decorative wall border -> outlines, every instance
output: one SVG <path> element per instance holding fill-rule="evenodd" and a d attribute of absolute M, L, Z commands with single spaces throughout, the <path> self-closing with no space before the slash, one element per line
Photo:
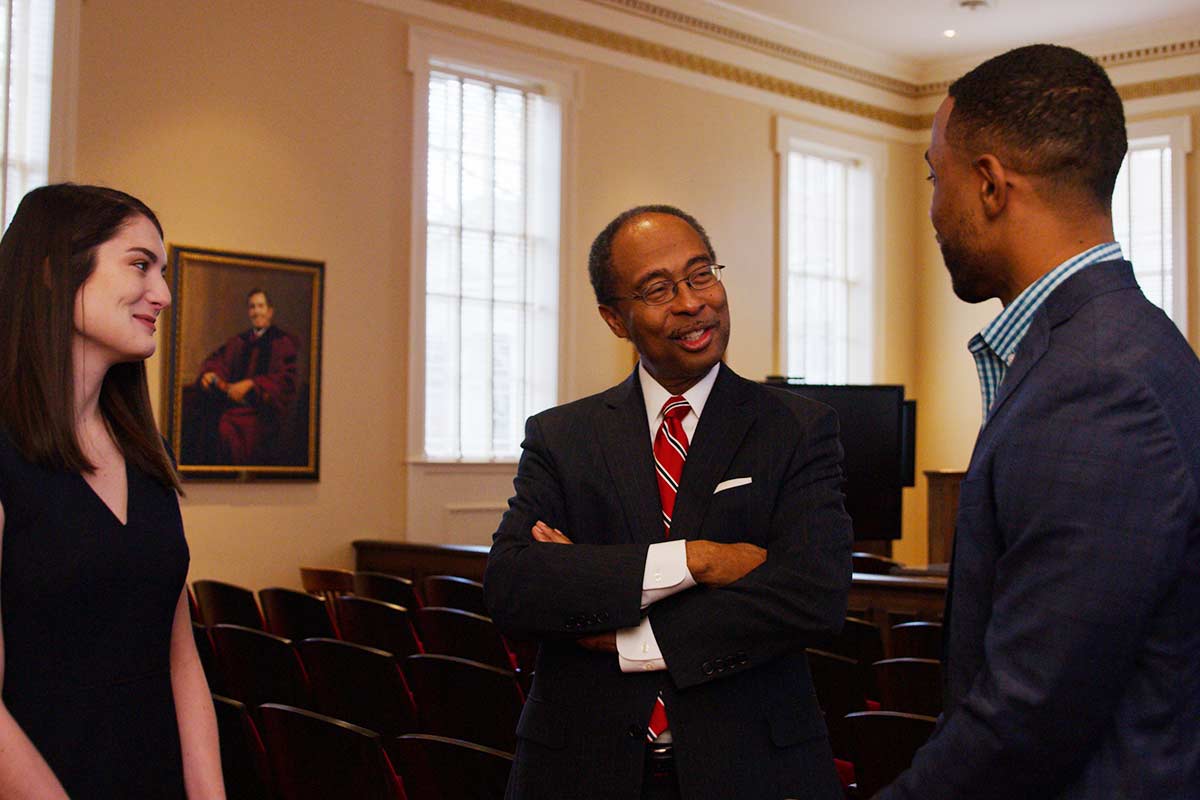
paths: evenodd
<path fill-rule="evenodd" d="M 773 75 L 538 9 L 507 0 L 429 0 L 436 4 L 477 14 L 674 67 L 909 130 L 925 130 L 931 126 L 932 114 L 911 114 L 845 97 Z M 914 84 L 812 54 L 640 0 L 586 0 L 594 3 L 770 54 L 830 74 L 915 99 L 943 94 L 952 81 Z M 1200 53 L 1200 39 L 1100 55 L 1095 58 L 1105 68 Z M 1200 90 L 1200 73 L 1118 86 L 1118 91 L 1125 101 Z"/>
<path fill-rule="evenodd" d="M 1194 55 L 1200 53 L 1200 39 L 1093 56 L 1095 60 L 1106 69 L 1137 63 L 1155 61 L 1178 56 Z M 1127 100 L 1155 96 L 1190 90 L 1169 88 L 1177 81 L 1193 81 L 1199 76 L 1183 76 L 1185 77 L 1149 81 L 1117 88 L 1123 99 Z M 946 92 L 953 80 L 944 80 L 917 86 L 917 97 L 940 96 Z M 1138 87 L 1140 94 L 1127 96 L 1126 92 L 1133 87 Z"/>
<path fill-rule="evenodd" d="M 1123 101 L 1127 102 L 1147 98 L 1196 91 L 1200 91 L 1200 74 L 1188 75 L 1154 80 L 1117 86 L 1117 90 Z"/>
<path fill-rule="evenodd" d="M 605 28 L 503 0 L 431 0 L 437 4 L 496 18 L 505 21 L 675 67 L 884 123 L 905 129 L 916 129 L 918 116 L 863 102 L 705 56 L 613 31 Z"/>
<path fill-rule="evenodd" d="M 781 58 L 829 74 L 848 79 L 873 88 L 883 89 L 905 97 L 917 98 L 943 94 L 952 81 L 944 80 L 919 84 L 909 82 L 805 51 L 776 41 L 744 32 L 734 28 L 641 0 L 585 0 L 591 3 L 616 9 L 698 34 L 718 39 Z M 1094 56 L 1095 60 L 1106 68 L 1200 53 L 1200 39 L 1137 48 Z"/>
<path fill-rule="evenodd" d="M 803 50 L 785 44 L 641 0 L 586 0 L 592 3 L 617 9 L 675 27 L 735 44 L 871 87 L 885 90 L 906 97 L 918 97 L 921 86 Z"/>

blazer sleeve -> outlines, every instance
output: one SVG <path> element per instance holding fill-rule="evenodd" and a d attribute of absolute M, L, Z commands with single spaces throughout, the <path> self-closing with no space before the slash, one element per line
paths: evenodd
<path fill-rule="evenodd" d="M 1087 756 L 1096 750 L 1138 659 L 1168 657 L 1145 652 L 1142 643 L 1158 605 L 1176 577 L 1197 505 L 1197 491 L 1175 431 L 1153 392 L 1133 378 L 1094 369 L 1085 378 L 1064 378 L 1051 390 L 1060 403 L 1032 408 L 1008 429 L 983 479 L 981 506 L 966 513 L 994 515 L 1002 552 L 996 564 L 992 609 L 983 640 L 983 664 L 965 697 L 915 757 L 912 767 L 879 796 L 889 799 L 1051 797 L 1076 777 Z"/>
<path fill-rule="evenodd" d="M 590 544 L 600 539 L 577 530 L 566 531 L 576 542 L 570 545 L 536 542 L 530 530 L 539 519 L 554 527 L 564 527 L 568 497 L 555 455 L 565 455 L 564 446 L 550 447 L 539 416 L 528 419 L 512 497 L 494 538 L 484 577 L 485 599 L 490 613 L 500 628 L 514 634 L 539 637 L 560 635 L 576 637 L 639 624 L 641 587 L 648 544 Z"/>
<path fill-rule="evenodd" d="M 766 562 L 732 585 L 715 589 L 701 586 L 659 601 L 649 610 L 650 621 L 673 681 L 680 689 L 733 675 L 810 644 L 827 641 L 839 631 L 843 623 L 852 574 L 852 536 L 850 520 L 843 509 L 841 454 L 836 413 L 824 407 L 805 423 L 790 455 L 785 455 L 785 464 L 769 522 Z"/>

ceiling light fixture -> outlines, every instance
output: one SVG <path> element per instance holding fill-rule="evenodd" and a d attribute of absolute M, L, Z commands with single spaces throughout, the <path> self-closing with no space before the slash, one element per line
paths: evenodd
<path fill-rule="evenodd" d="M 943 31 L 943 36 L 946 38 L 954 38 L 956 35 L 956 31 L 953 29 L 947 29 Z"/>

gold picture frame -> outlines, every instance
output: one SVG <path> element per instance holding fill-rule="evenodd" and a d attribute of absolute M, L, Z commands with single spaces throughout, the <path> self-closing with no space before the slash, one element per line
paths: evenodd
<path fill-rule="evenodd" d="M 180 473 L 185 479 L 319 479 L 319 411 L 324 262 L 170 245 L 167 257 L 174 304 L 167 312 L 166 339 L 168 347 L 164 386 L 165 436 L 176 457 Z"/>

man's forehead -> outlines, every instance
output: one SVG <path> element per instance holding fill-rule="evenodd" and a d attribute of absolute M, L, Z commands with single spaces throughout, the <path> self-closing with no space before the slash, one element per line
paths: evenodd
<path fill-rule="evenodd" d="M 671 214 L 651 212 L 631 219 L 618 232 L 613 242 L 614 256 L 619 252 L 623 257 L 636 259 L 640 261 L 666 251 L 672 251 L 680 247 L 691 247 L 702 252 L 706 250 L 702 237 L 686 220 Z"/>
<path fill-rule="evenodd" d="M 954 148 L 947 138 L 947 128 L 954 101 L 952 97 L 947 96 L 938 108 L 934 116 L 931 129 L 930 144 L 924 154 L 925 161 L 932 166 L 943 163 L 947 156 L 947 151 Z"/>

